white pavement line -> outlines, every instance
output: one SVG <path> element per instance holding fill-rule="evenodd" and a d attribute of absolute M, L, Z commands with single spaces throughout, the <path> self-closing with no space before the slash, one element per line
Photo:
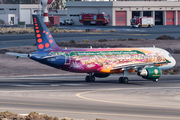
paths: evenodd
<path fill-rule="evenodd" d="M 52 84 L 50 85 L 54 87 L 55 85 L 55 87 L 60 85 L 58 84 Z"/>
<path fill-rule="evenodd" d="M 87 84 L 61 84 L 61 85 L 74 86 L 78 86 L 83 85 L 81 86 L 85 85 L 89 85 Z"/>

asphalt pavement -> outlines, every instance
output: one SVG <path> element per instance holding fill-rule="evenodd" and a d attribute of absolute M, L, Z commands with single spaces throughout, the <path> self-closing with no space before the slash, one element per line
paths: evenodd
<path fill-rule="evenodd" d="M 123 119 L 132 120 L 168 120 L 179 119 L 180 115 L 180 86 L 180 75 L 173 75 L 162 76 L 159 82 L 154 82 L 146 80 L 134 75 L 130 75 L 129 78 L 130 79 L 129 84 L 118 84 L 118 75 L 113 75 L 109 77 L 101 79 L 96 79 L 96 83 L 86 83 L 84 79 L 86 76 L 50 76 L 42 77 L 44 76 L 32 77 L 0 77 L 0 111 L 6 111 L 6 110 L 20 114 L 27 114 L 32 111 L 36 111 L 37 112 L 59 117 L 59 118 L 66 117 L 78 119 L 86 119 L 95 120 L 96 118 L 100 118 L 110 120 L 119 120 Z"/>

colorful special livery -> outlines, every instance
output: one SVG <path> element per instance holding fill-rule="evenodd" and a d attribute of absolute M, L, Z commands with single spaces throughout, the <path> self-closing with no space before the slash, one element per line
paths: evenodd
<path fill-rule="evenodd" d="M 162 49 L 153 47 L 151 48 L 102 48 L 70 49 L 62 49 L 57 45 L 48 29 L 39 15 L 33 15 L 34 27 L 36 39 L 37 48 L 37 52 L 34 52 L 27 55 L 23 54 L 11 53 L 6 53 L 9 54 L 24 57 L 28 57 L 38 62 L 63 70 L 72 72 L 83 73 L 88 73 L 89 75 L 85 77 L 86 82 L 94 82 L 96 77 L 107 77 L 111 74 L 116 73 L 123 73 L 123 77 L 120 77 L 119 80 L 120 83 L 128 83 L 127 75 L 132 72 L 136 72 L 138 75 L 143 77 L 143 78 L 155 81 L 158 81 L 158 79 L 161 75 L 161 70 L 169 69 L 175 66 L 176 62 L 172 56 L 166 51 Z"/>

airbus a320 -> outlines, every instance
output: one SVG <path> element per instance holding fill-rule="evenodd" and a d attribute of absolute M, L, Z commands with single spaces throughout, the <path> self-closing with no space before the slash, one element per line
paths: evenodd
<path fill-rule="evenodd" d="M 86 82 L 95 82 L 95 77 L 101 77 L 99 78 L 107 77 L 111 74 L 116 73 L 121 73 L 124 75 L 119 78 L 119 83 L 128 83 L 129 79 L 128 78 L 129 73 L 136 72 L 140 76 L 144 78 L 152 81 L 157 82 L 161 75 L 163 69 L 164 70 L 170 69 L 175 66 L 176 62 L 174 58 L 172 57 L 170 53 L 163 49 L 159 48 L 152 47 L 146 48 L 147 47 L 137 48 L 96 48 L 74 49 L 63 49 L 58 46 L 52 36 L 48 29 L 44 23 L 40 15 L 33 15 L 33 22 L 35 34 L 36 39 L 37 51 L 29 54 L 7 53 L 6 54 L 19 56 L 22 57 L 27 57 L 40 63 L 63 70 L 72 72 L 81 73 L 88 73 L 85 79 Z"/>

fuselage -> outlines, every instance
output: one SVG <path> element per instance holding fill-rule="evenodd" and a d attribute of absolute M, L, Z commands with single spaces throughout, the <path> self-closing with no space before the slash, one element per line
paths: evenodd
<path fill-rule="evenodd" d="M 165 50 L 158 48 L 97 48 L 93 49 L 72 49 L 62 50 L 58 51 L 54 50 L 42 52 L 35 52 L 30 54 L 30 58 L 47 65 L 60 69 L 73 72 L 89 73 L 93 72 L 108 73 L 115 73 L 122 72 L 120 68 L 135 66 L 139 66 L 150 65 L 154 64 L 153 65 L 158 67 L 162 70 L 164 70 L 172 68 L 176 63 L 176 62 L 172 56 Z"/>

